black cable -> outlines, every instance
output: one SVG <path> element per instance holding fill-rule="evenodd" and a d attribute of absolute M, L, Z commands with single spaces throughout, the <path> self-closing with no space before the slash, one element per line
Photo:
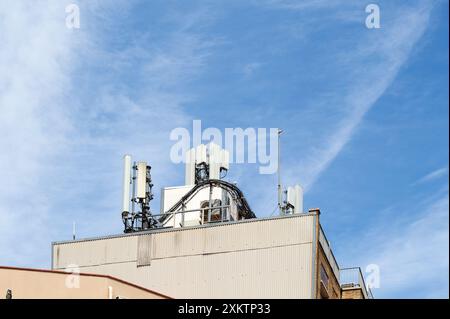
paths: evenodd
<path fill-rule="evenodd" d="M 162 224 L 169 217 L 175 212 L 179 210 L 183 204 L 187 202 L 196 194 L 202 189 L 208 187 L 213 186 L 221 188 L 226 190 L 232 197 L 235 201 L 241 214 L 247 219 L 252 218 L 256 218 L 256 216 L 250 207 L 241 190 L 235 185 L 231 183 L 221 180 L 214 179 L 210 179 L 199 183 L 196 185 L 176 203 L 157 221 Z"/>

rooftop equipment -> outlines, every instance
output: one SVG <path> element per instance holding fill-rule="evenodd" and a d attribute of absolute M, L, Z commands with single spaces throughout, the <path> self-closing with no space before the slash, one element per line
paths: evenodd
<path fill-rule="evenodd" d="M 286 213 L 303 213 L 303 188 L 299 185 L 294 185 L 296 186 L 288 187 L 287 190 L 286 211 Z"/>
<path fill-rule="evenodd" d="M 150 208 L 150 202 L 153 198 L 152 189 L 153 186 L 150 172 L 151 168 L 146 162 L 141 161 L 137 163 L 136 162 L 131 166 L 131 155 L 124 155 L 124 162 L 123 185 L 122 212 L 122 218 L 125 228 L 125 233 L 157 227 L 158 223 L 156 219 L 152 215 Z M 139 205 L 139 210 L 135 212 L 135 204 Z M 132 189 L 132 193 L 130 198 L 130 185 Z M 130 213 L 130 203 L 132 203 L 132 208 Z"/>
<path fill-rule="evenodd" d="M 122 207 L 122 212 L 126 212 L 129 213 L 130 211 L 130 186 L 132 182 L 131 177 L 131 156 L 129 155 L 125 155 L 124 158 L 124 163 L 123 182 L 123 186 Z"/>
<path fill-rule="evenodd" d="M 131 155 L 125 155 L 124 160 L 123 187 L 122 218 L 126 233 L 164 227 L 183 227 L 187 225 L 191 225 L 213 222 L 222 222 L 256 217 L 250 208 L 241 190 L 235 185 L 222 180 L 229 169 L 229 152 L 213 142 L 206 145 L 202 144 L 186 152 L 186 165 L 185 180 L 186 186 L 164 189 L 160 198 L 171 197 L 171 206 L 162 205 L 161 214 L 152 214 L 150 210 L 150 202 L 153 198 L 150 171 L 151 167 L 142 161 L 135 163 L 131 167 Z M 135 205 L 139 206 L 135 212 Z M 130 212 L 130 201 L 132 205 Z"/>
<path fill-rule="evenodd" d="M 196 147 L 191 149 L 186 152 L 186 162 L 185 185 L 194 185 L 210 179 L 220 179 L 224 177 L 221 174 L 228 171 L 229 167 L 229 151 L 220 148 L 220 146 L 214 143 L 210 143 L 207 145 L 201 144 Z"/>
<path fill-rule="evenodd" d="M 281 216 L 284 212 L 284 207 L 282 203 L 282 193 L 281 174 L 281 159 L 280 140 L 281 135 L 284 131 L 280 129 L 277 130 L 278 144 L 278 150 L 277 148 L 278 154 L 277 172 L 278 182 L 277 188 L 278 206 L 278 211 Z"/>

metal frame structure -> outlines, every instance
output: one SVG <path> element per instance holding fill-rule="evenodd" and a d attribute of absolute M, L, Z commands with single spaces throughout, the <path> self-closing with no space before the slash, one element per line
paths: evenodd
<path fill-rule="evenodd" d="M 227 192 L 236 203 L 238 215 L 245 219 L 256 218 L 256 216 L 250 207 L 241 190 L 234 184 L 222 180 L 210 179 L 198 183 L 167 211 L 161 214 L 151 214 L 149 206 L 142 203 L 142 211 L 137 213 L 133 212 L 130 214 L 123 213 L 122 218 L 125 228 L 124 233 L 143 231 L 149 229 L 164 227 L 164 223 L 177 214 L 182 214 L 182 226 L 184 226 L 184 214 L 188 212 L 201 211 L 201 224 L 204 224 L 204 212 L 208 211 L 208 222 L 221 222 L 230 220 L 228 219 L 230 205 L 213 205 L 212 195 L 212 191 L 215 187 L 223 189 Z M 186 205 L 199 191 L 209 187 L 210 191 L 208 207 L 189 210 L 185 210 Z M 224 209 L 227 213 L 227 218 L 223 218 L 222 212 L 220 221 L 211 221 L 211 212 L 216 209 Z"/>

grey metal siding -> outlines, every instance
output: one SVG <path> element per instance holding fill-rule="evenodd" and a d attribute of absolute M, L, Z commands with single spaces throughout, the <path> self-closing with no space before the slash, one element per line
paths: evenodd
<path fill-rule="evenodd" d="M 152 238 L 153 238 L 152 234 L 148 234 L 148 235 L 139 236 L 138 239 L 137 265 L 137 267 L 146 266 L 147 266 L 151 265 L 151 261 L 153 256 L 153 243 Z"/>
<path fill-rule="evenodd" d="M 54 267 L 60 269 L 69 264 L 78 264 L 83 272 L 109 274 L 177 298 L 310 298 L 312 286 L 312 246 L 314 230 L 314 214 L 300 214 L 281 218 L 251 220 L 208 227 L 197 227 L 137 234 L 118 237 L 54 244 Z"/>

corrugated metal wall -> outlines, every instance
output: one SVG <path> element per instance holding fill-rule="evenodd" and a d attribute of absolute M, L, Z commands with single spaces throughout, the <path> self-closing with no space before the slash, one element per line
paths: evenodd
<path fill-rule="evenodd" d="M 53 267 L 61 270 L 69 264 L 78 264 L 83 272 L 109 274 L 177 298 L 310 298 L 312 281 L 314 215 L 301 214 L 282 218 L 249 220 L 242 222 L 211 226 L 163 231 L 119 237 L 55 244 L 53 248 Z"/>
<path fill-rule="evenodd" d="M 123 236 L 125 237 L 112 238 L 97 240 L 78 241 L 73 243 L 53 246 L 53 262 L 52 264 L 54 269 L 64 269 L 67 265 L 74 264 L 81 266 L 86 266 L 101 265 L 113 263 L 118 263 L 137 260 L 137 244 L 138 236 Z"/>

